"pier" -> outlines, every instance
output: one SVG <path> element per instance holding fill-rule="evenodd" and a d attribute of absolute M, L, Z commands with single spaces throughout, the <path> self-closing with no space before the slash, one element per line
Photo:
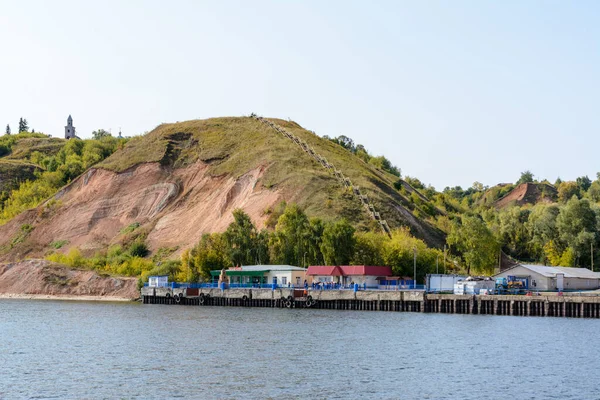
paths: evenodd
<path fill-rule="evenodd" d="M 290 288 L 264 289 L 249 288 L 245 289 L 229 289 L 161 288 L 143 287 L 141 294 L 143 304 L 152 304 L 204 306 L 254 307 L 277 308 L 312 308 L 316 309 L 434 313 L 558 317 L 589 318 L 600 318 L 600 296 L 570 295 L 561 296 L 553 295 L 530 296 L 516 295 L 474 295 L 428 294 L 423 291 L 403 291 L 361 290 L 356 292 L 351 290 L 307 290 Z"/>

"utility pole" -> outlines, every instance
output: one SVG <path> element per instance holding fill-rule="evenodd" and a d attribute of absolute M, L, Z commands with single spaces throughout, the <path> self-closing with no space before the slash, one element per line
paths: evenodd
<path fill-rule="evenodd" d="M 413 289 L 416 289 L 416 262 L 417 252 L 416 247 L 413 248 L 414 258 L 414 276 Z"/>
<path fill-rule="evenodd" d="M 446 245 L 444 245 L 444 259 L 443 270 L 445 274 L 446 258 Z"/>
<path fill-rule="evenodd" d="M 594 257 L 593 248 L 593 242 L 591 242 L 591 269 L 593 273 L 594 271 L 594 260 L 593 255 Z"/>
<path fill-rule="evenodd" d="M 440 275 L 439 274 L 439 254 L 437 254 L 436 261 L 436 274 Z"/>

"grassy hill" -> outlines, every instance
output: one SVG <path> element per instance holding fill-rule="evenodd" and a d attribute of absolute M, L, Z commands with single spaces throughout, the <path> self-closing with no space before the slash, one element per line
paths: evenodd
<path fill-rule="evenodd" d="M 5 201 L 11 190 L 17 189 L 22 182 L 35 180 L 37 176 L 36 172 L 40 172 L 42 168 L 31 161 L 31 155 L 35 152 L 43 156 L 47 156 L 54 155 L 59 152 L 66 142 L 64 139 L 51 138 L 43 134 L 29 133 L 22 133 L 13 135 L 7 135 L 0 137 L 0 204 Z"/>
<path fill-rule="evenodd" d="M 310 217 L 319 217 L 326 221 L 344 217 L 360 230 L 380 230 L 379 226 L 370 216 L 352 190 L 343 186 L 332 174 L 290 140 L 263 123 L 248 117 L 232 117 L 197 120 L 160 125 L 146 135 L 129 140 L 126 145 L 76 178 L 33 212 L 25 212 L 0 227 L 0 246 L 5 259 L 39 256 L 56 249 L 56 242 L 60 243 L 65 252 L 70 246 L 94 252 L 122 242 L 130 236 L 122 233 L 130 226 L 139 226 L 135 234 L 144 235 L 152 252 L 194 245 L 203 233 L 223 231 L 231 221 L 231 210 L 241 208 L 248 212 L 259 227 L 263 227 L 271 213 L 281 201 L 299 204 Z M 397 177 L 366 163 L 346 149 L 303 128 L 295 122 L 271 119 L 305 141 L 352 180 L 371 201 L 391 228 L 407 226 L 414 235 L 434 247 L 443 247 L 444 234 L 425 219 L 427 212 L 438 212 L 425 197 Z M 53 151 L 53 140 L 14 147 L 12 154 L 30 158 L 33 146 Z"/>
<path fill-rule="evenodd" d="M 549 203 L 557 201 L 557 189 L 552 185 L 545 183 L 522 183 L 495 202 L 494 206 L 499 209 L 514 205 L 522 206 L 526 204 Z"/>
<path fill-rule="evenodd" d="M 248 171 L 261 165 L 268 166 L 259 183 L 261 187 L 272 190 L 282 190 L 286 201 L 298 203 L 306 210 L 307 214 L 328 220 L 344 216 L 362 229 L 373 228 L 374 224 L 351 191 L 343 188 L 329 172 L 292 142 L 269 127 L 251 118 L 237 117 L 189 121 L 170 124 L 162 124 L 143 137 L 130 141 L 123 150 L 113 155 L 97 166 L 117 172 L 122 172 L 140 163 L 157 162 L 171 168 L 181 168 L 199 161 L 209 164 L 208 173 L 213 176 L 227 175 L 237 179 Z M 399 178 L 365 162 L 342 147 L 303 128 L 295 122 L 278 119 L 269 119 L 305 141 L 352 180 L 371 200 L 391 227 L 409 226 L 414 234 L 435 247 L 443 244 L 443 234 L 421 218 L 426 213 L 393 187 Z M 408 183 L 401 181 L 408 195 L 415 191 Z M 419 194 L 423 203 L 427 202 L 426 198 Z"/>

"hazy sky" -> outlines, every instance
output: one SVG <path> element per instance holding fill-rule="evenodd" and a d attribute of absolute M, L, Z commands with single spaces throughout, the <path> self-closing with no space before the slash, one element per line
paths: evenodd
<path fill-rule="evenodd" d="M 19 117 L 26 117 L 35 130 L 62 137 L 68 114 L 72 114 L 79 136 L 86 137 L 100 127 L 129 135 L 144 133 L 162 122 L 257 113 L 264 116 L 290 118 L 321 135 L 347 135 L 376 154 L 384 154 L 407 175 L 415 176 L 439 189 L 457 184 L 467 188 L 476 180 L 488 185 L 517 181 L 522 170 L 531 169 L 538 178 L 571 179 L 586 174 L 593 178 L 600 169 L 600 1 L 362 1 L 96 1 L 5 1 L 0 1 L 0 125 L 10 124 L 15 132 Z"/>

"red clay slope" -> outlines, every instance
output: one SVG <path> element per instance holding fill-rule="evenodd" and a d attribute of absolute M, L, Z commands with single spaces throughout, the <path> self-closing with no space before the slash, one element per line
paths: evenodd
<path fill-rule="evenodd" d="M 543 183 L 522 183 L 506 195 L 495 202 L 495 207 L 499 209 L 512 205 L 517 205 L 521 206 L 525 204 L 535 204 L 541 202 L 551 202 L 556 198 L 557 190 L 551 185 Z"/>
<path fill-rule="evenodd" d="M 0 264 L 0 295 L 14 294 L 19 295 L 81 296 L 108 297 L 112 298 L 131 299 L 139 298 L 139 292 L 137 288 L 137 279 L 105 276 L 101 276 L 92 271 L 72 269 L 43 260 L 27 260 L 21 262 L 6 264 Z"/>

